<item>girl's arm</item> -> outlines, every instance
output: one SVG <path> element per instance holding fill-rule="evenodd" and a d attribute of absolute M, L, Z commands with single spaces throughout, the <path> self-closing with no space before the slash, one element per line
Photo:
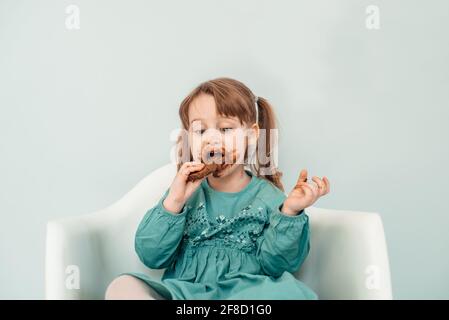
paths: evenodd
<path fill-rule="evenodd" d="M 185 162 L 178 171 L 170 187 L 165 193 L 156 206 L 150 209 L 145 215 L 138 227 L 135 238 L 135 250 L 141 261 L 148 267 L 154 269 L 159 269 L 168 267 L 175 259 L 177 250 L 182 239 L 186 220 L 187 209 L 186 202 L 199 186 L 205 178 L 199 179 L 194 182 L 187 181 L 190 174 L 203 168 L 204 164 L 192 162 Z"/>
<path fill-rule="evenodd" d="M 154 269 L 160 269 L 168 267 L 174 260 L 176 256 L 176 252 L 182 239 L 186 219 L 187 207 L 185 204 L 179 213 L 172 212 L 166 209 L 163 203 L 168 194 L 169 190 L 167 190 L 164 195 L 154 207 L 147 211 L 139 225 L 135 237 L 135 250 L 141 261 L 148 267 Z"/>
<path fill-rule="evenodd" d="M 271 213 L 269 226 L 264 232 L 264 236 L 258 239 L 258 246 L 257 255 L 262 267 L 266 273 L 275 276 L 279 276 L 285 271 L 296 272 L 304 261 L 310 249 L 310 239 L 309 220 L 307 215 L 305 214 L 304 209 L 310 206 L 320 197 L 330 192 L 330 185 L 329 180 L 324 176 L 322 180 L 316 176 L 312 177 L 314 184 L 307 184 L 308 174 L 305 168 L 300 173 L 297 183 L 287 197 L 277 189 L 271 192 L 277 194 L 277 200 L 274 201 L 275 204 L 269 207 Z"/>
<path fill-rule="evenodd" d="M 258 239 L 257 244 L 257 258 L 264 272 L 269 275 L 276 277 L 280 276 L 285 270 L 292 273 L 298 271 L 307 256 L 310 249 L 310 239 L 309 220 L 303 209 L 298 215 L 287 215 L 281 212 L 282 204 L 272 210 L 270 217 L 270 224 L 265 230 L 263 236 Z"/>

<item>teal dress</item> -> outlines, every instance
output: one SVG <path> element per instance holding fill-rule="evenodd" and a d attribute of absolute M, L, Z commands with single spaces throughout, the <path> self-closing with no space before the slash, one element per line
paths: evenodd
<path fill-rule="evenodd" d="M 161 279 L 141 273 L 123 273 L 140 278 L 165 298 L 174 300 L 195 299 L 211 300 L 222 299 L 318 299 L 317 295 L 306 285 L 294 277 L 292 273 L 298 270 L 308 254 L 310 246 L 309 241 L 310 235 L 308 217 L 303 209 L 297 216 L 288 216 L 279 210 L 286 197 L 284 193 L 265 179 L 260 178 L 245 170 L 252 180 L 240 191 L 233 193 L 217 191 L 210 186 L 207 179 L 203 180 L 200 186 L 188 200 L 178 215 L 165 210 L 162 203 L 169 191 L 168 189 L 157 204 L 146 213 L 138 227 L 135 237 L 135 250 L 141 261 L 148 267 L 154 269 L 166 268 Z"/>

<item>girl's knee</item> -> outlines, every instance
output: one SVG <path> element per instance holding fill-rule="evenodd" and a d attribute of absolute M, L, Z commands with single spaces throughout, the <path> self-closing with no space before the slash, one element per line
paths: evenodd
<path fill-rule="evenodd" d="M 105 293 L 105 299 L 107 300 L 122 299 L 126 298 L 125 294 L 130 290 L 128 289 L 134 285 L 138 280 L 134 277 L 130 275 L 121 275 L 113 280 L 108 286 Z"/>

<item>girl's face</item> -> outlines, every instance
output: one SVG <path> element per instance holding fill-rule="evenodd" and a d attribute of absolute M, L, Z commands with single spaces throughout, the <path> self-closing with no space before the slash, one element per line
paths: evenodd
<path fill-rule="evenodd" d="M 211 152 L 224 152 L 223 156 L 222 163 L 233 163 L 225 168 L 218 176 L 223 177 L 228 175 L 237 170 L 239 165 L 243 165 L 245 152 L 248 146 L 248 141 L 252 147 L 254 139 L 258 134 L 258 128 L 256 123 L 249 127 L 241 124 L 237 117 L 225 117 L 217 114 L 214 97 L 206 94 L 201 94 L 193 100 L 189 107 L 188 113 L 189 125 L 189 143 L 194 161 L 207 162 Z"/>

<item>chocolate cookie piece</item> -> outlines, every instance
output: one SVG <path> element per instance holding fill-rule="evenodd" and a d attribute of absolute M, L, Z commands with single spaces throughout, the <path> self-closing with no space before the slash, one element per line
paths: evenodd
<path fill-rule="evenodd" d="M 192 172 L 186 180 L 192 182 L 205 177 L 210 174 L 213 174 L 214 177 L 218 177 L 220 171 L 221 171 L 232 164 L 224 163 L 224 153 L 214 154 L 213 152 L 207 155 L 207 162 L 204 167 L 200 171 Z M 236 160 L 236 155 L 234 151 L 233 156 L 233 164 Z"/>
<path fill-rule="evenodd" d="M 213 163 L 211 164 L 207 164 L 200 170 L 196 172 L 192 172 L 186 180 L 192 182 L 203 178 L 212 173 L 214 173 L 221 167 L 219 164 Z"/>

